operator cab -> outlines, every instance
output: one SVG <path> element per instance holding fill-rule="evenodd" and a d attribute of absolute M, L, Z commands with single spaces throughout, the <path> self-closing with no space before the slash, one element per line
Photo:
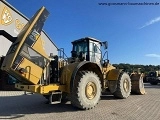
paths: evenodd
<path fill-rule="evenodd" d="M 103 44 L 105 43 L 105 49 L 107 49 L 107 45 L 106 42 L 101 42 L 98 40 L 90 37 L 87 37 L 83 38 L 76 40 L 72 42 L 73 48 L 71 53 L 72 58 L 77 58 L 81 61 L 85 60 L 88 61 L 95 62 L 99 64 L 102 62 L 102 53 L 101 49 L 100 49 Z"/>

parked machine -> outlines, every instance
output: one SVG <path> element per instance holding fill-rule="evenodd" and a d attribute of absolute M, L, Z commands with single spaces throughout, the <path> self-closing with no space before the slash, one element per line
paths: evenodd
<path fill-rule="evenodd" d="M 160 81 L 160 75 L 159 71 L 150 71 L 148 74 L 147 79 L 150 83 L 152 85 L 157 85 Z"/>
<path fill-rule="evenodd" d="M 16 88 L 21 90 L 40 94 L 47 98 L 51 104 L 54 103 L 58 103 L 62 100 L 66 99 L 70 100 L 72 105 L 81 109 L 91 109 L 95 107 L 100 99 L 101 93 L 109 90 L 115 97 L 123 99 L 129 97 L 131 91 L 137 91 L 137 87 L 142 86 L 144 82 L 139 82 L 139 78 L 133 80 L 136 83 L 131 85 L 132 80 L 131 80 L 129 75 L 123 71 L 115 68 L 110 64 L 107 56 L 108 52 L 106 51 L 102 54 L 101 45 L 107 50 L 107 42 L 100 42 L 99 40 L 89 37 L 87 37 L 73 41 L 72 43 L 73 47 L 70 58 L 66 58 L 65 54 L 63 49 L 59 49 L 59 55 L 55 55 L 51 53 L 50 57 L 47 55 L 42 43 L 42 40 L 40 36 L 43 25 L 49 14 L 49 13 L 43 6 L 33 17 L 26 25 L 18 36 L 15 41 L 11 46 L 3 62 L 1 69 L 7 72 L 14 77 L 20 82 L 15 84 Z M 145 94 L 143 86 L 143 93 L 140 89 L 137 94 Z"/>

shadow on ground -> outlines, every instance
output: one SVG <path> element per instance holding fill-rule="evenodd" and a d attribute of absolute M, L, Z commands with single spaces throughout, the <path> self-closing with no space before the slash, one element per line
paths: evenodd
<path fill-rule="evenodd" d="M 48 113 L 67 112 L 69 111 L 76 112 L 80 110 L 76 108 L 71 105 L 70 102 L 65 104 L 47 104 L 47 100 L 44 97 L 39 95 L 34 94 L 32 95 L 24 95 L 16 96 L 0 97 L 0 119 L 12 119 L 19 118 L 25 116 L 25 114 L 34 114 L 38 113 L 42 114 Z"/>
<path fill-rule="evenodd" d="M 151 88 L 160 89 L 160 84 L 154 85 L 149 84 L 151 83 L 145 83 L 144 86 L 146 88 Z"/>

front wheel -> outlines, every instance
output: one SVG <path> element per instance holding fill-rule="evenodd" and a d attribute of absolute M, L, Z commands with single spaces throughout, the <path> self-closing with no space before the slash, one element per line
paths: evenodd
<path fill-rule="evenodd" d="M 74 81 L 74 85 L 72 89 L 71 98 L 71 103 L 72 105 L 81 109 L 91 109 L 95 107 L 98 103 L 100 99 L 101 93 L 101 84 L 99 78 L 96 74 L 91 71 L 79 71 L 77 75 L 75 80 Z"/>
<path fill-rule="evenodd" d="M 113 93 L 116 98 L 119 98 L 124 99 L 128 97 L 129 97 L 129 96 L 131 92 L 131 80 L 128 74 L 124 72 L 122 72 L 119 77 L 117 83 L 117 87 L 115 92 Z"/>

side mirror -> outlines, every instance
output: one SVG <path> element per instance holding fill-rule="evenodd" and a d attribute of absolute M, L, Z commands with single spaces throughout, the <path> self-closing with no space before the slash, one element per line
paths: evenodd
<path fill-rule="evenodd" d="M 103 45 L 105 50 L 106 49 L 108 48 L 108 42 L 106 41 L 104 42 L 102 42 L 102 47 Z"/>

